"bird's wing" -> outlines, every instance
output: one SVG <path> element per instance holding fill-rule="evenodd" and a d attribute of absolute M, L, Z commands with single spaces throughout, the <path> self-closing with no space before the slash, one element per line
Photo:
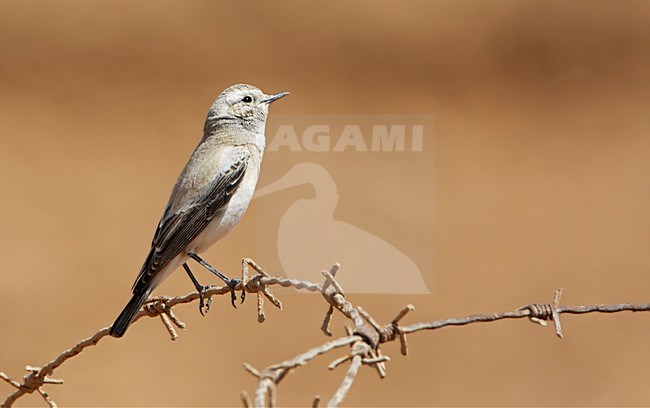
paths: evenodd
<path fill-rule="evenodd" d="M 225 208 L 243 180 L 250 154 L 244 149 L 237 149 L 238 155 L 230 166 L 216 174 L 205 193 L 198 196 L 195 202 L 185 206 L 174 213 L 168 214 L 169 207 L 163 216 L 153 239 L 150 252 L 133 286 L 134 292 L 148 287 L 153 277 L 192 242 L 218 213 Z"/>

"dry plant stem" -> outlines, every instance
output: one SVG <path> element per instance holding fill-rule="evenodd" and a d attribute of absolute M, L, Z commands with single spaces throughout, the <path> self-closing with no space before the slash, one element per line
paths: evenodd
<path fill-rule="evenodd" d="M 560 320 L 560 314 L 615 313 L 626 311 L 639 312 L 650 312 L 650 304 L 631 304 L 627 303 L 610 305 L 559 306 L 561 291 L 557 291 L 552 304 L 530 304 L 512 311 L 490 314 L 484 314 L 417 323 L 407 326 L 400 326 L 398 321 L 414 308 L 410 305 L 404 308 L 392 322 L 380 328 L 380 333 L 376 333 L 379 324 L 365 311 L 354 307 L 347 299 L 334 277 L 339 267 L 337 263 L 329 272 L 323 271 L 326 281 L 321 285 L 308 281 L 270 276 L 260 267 L 251 260 L 243 260 L 243 279 L 236 289 L 266 297 L 275 307 L 282 308 L 281 302 L 270 292 L 269 287 L 275 285 L 322 294 L 331 309 L 322 326 L 327 332 L 333 309 L 337 310 L 353 322 L 354 326 L 349 335 L 313 348 L 290 360 L 271 366 L 259 373 L 249 370 L 260 378 L 254 401 L 254 406 L 263 406 L 267 397 L 274 397 L 270 392 L 290 370 L 305 364 L 314 357 L 356 342 L 365 342 L 371 346 L 372 354 L 363 356 L 356 354 L 345 360 L 359 361 L 354 364 L 373 364 L 381 374 L 385 360 L 378 348 L 379 344 L 392 341 L 399 337 L 404 355 L 408 353 L 406 335 L 423 330 L 434 330 L 448 326 L 456 326 L 507 319 L 527 318 L 541 324 L 548 320 L 553 321 L 558 337 L 563 335 Z M 16 389 L 2 402 L 2 407 L 10 406 L 20 397 L 37 391 L 49 406 L 57 405 L 40 387 L 46 384 L 59 384 L 63 381 L 48 378 L 56 368 L 88 347 L 95 345 L 109 333 L 109 327 L 105 327 L 65 351 L 41 368 L 29 366 L 21 384 L 0 371 L 0 378 Z M 159 316 L 172 339 L 178 337 L 174 326 L 183 330 L 186 326 L 174 314 L 171 309 L 177 305 L 194 302 L 200 297 L 196 291 L 183 296 L 151 298 L 136 316 L 136 321 L 144 316 L 153 317 Z M 349 369 L 346 379 L 339 390 L 343 398 L 358 371 Z M 230 288 L 214 286 L 205 291 L 206 296 L 230 294 Z M 249 266 L 259 273 L 249 280 L 247 274 Z M 330 403 L 335 405 L 342 400 L 335 396 Z M 361 315 L 370 323 L 365 325 Z"/>

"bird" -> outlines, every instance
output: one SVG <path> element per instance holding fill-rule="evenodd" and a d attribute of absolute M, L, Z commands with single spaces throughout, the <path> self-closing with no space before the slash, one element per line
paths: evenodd
<path fill-rule="evenodd" d="M 229 279 L 205 261 L 199 255 L 228 233 L 239 221 L 249 205 L 257 183 L 266 142 L 265 129 L 269 106 L 273 102 L 289 94 L 285 92 L 268 95 L 253 85 L 237 84 L 228 88 L 221 93 L 209 109 L 203 131 L 203 136 L 177 179 L 153 237 L 150 250 L 132 288 L 132 297 L 111 327 L 110 335 L 117 338 L 122 337 L 153 290 L 167 277 L 182 265 L 200 294 L 199 311 L 203 314 L 203 294 L 208 287 L 200 285 L 192 273 L 187 263 L 191 258 L 226 282 L 231 289 L 233 306 L 235 299 L 234 287 L 239 283 L 239 279 Z"/>

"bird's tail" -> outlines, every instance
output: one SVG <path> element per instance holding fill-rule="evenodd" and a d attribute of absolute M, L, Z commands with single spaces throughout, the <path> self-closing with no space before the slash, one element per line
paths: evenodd
<path fill-rule="evenodd" d="M 138 291 L 134 293 L 131 299 L 113 324 L 110 331 L 110 335 L 118 338 L 123 336 L 151 292 L 153 288 L 148 288 L 143 291 Z"/>

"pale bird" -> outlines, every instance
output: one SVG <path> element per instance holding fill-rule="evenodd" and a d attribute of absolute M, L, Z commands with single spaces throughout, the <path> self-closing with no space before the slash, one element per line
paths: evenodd
<path fill-rule="evenodd" d="M 132 288 L 133 296 L 112 326 L 109 334 L 115 337 L 122 337 L 152 291 L 168 276 L 182 265 L 202 297 L 199 308 L 202 314 L 203 293 L 207 287 L 199 285 L 186 263 L 190 257 L 217 275 L 233 288 L 240 282 L 235 279 L 228 279 L 202 259 L 198 254 L 206 250 L 230 231 L 242 217 L 252 198 L 258 178 L 265 145 L 265 128 L 269 104 L 287 95 L 287 91 L 269 96 L 252 85 L 238 84 L 223 91 L 210 108 L 204 127 L 203 136 L 177 180 L 154 236 L 150 251 Z"/>

